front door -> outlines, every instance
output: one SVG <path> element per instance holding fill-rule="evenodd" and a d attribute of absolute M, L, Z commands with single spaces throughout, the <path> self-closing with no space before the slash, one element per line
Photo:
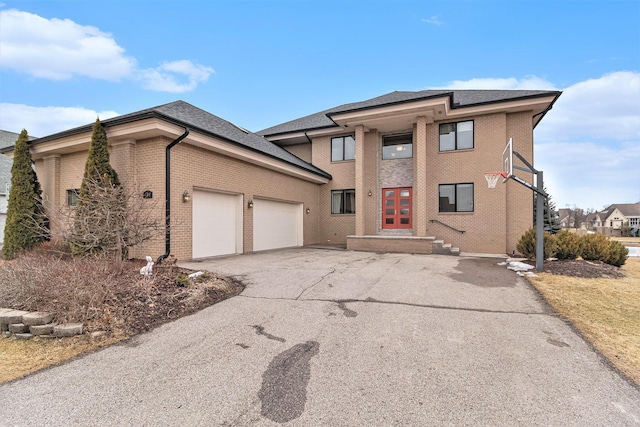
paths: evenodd
<path fill-rule="evenodd" d="M 382 189 L 382 229 L 412 229 L 412 187 L 405 187 L 403 188 L 388 188 Z"/>

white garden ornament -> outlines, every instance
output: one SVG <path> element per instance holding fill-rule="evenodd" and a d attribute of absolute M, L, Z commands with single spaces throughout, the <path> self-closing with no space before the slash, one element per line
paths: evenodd
<path fill-rule="evenodd" d="M 148 264 L 140 269 L 140 274 L 146 276 L 144 277 L 149 277 L 152 273 L 152 267 L 154 263 L 151 256 L 146 256 L 147 263 Z"/>

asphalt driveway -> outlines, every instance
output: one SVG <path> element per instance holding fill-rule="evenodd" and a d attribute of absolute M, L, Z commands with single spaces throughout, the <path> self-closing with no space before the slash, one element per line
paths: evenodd
<path fill-rule="evenodd" d="M 214 426 L 291 424 L 308 426 L 413 425 L 640 425 L 640 391 L 621 378 L 588 345 L 542 303 L 529 285 L 514 273 L 496 265 L 497 259 L 397 254 L 380 254 L 303 248 L 254 254 L 181 265 L 198 269 L 209 269 L 237 277 L 248 286 L 239 296 L 118 345 L 0 387 L 0 425 L 148 425 Z"/>

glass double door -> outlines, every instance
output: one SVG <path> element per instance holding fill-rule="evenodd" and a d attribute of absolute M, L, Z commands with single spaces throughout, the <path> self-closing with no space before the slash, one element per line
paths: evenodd
<path fill-rule="evenodd" d="M 402 188 L 386 188 L 382 189 L 382 229 L 412 229 L 412 187 L 404 187 Z"/>

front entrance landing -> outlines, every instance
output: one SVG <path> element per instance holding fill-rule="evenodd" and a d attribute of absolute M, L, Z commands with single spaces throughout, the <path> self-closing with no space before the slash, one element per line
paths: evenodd
<path fill-rule="evenodd" d="M 459 255 L 460 251 L 459 248 L 454 248 L 449 244 L 445 244 L 443 240 L 438 240 L 434 237 L 394 236 L 382 236 L 378 235 L 358 236 L 352 235 L 347 237 L 347 249 L 356 251 L 377 252 L 412 253 L 421 254 L 432 254 Z"/>

